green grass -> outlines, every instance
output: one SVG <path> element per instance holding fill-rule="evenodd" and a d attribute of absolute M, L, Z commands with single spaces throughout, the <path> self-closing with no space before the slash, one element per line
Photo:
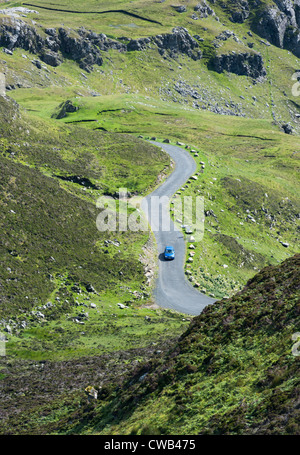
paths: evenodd
<path fill-rule="evenodd" d="M 297 402 L 297 388 L 299 384 L 297 357 L 292 355 L 292 334 L 298 331 L 299 319 L 298 282 L 299 282 L 299 254 L 277 266 L 268 267 L 254 277 L 238 295 L 208 307 L 200 316 L 196 317 L 178 340 L 158 355 L 153 352 L 150 358 L 140 349 L 132 349 L 130 356 L 119 353 L 101 354 L 101 346 L 92 347 L 93 339 L 85 346 L 88 358 L 75 358 L 76 365 L 70 360 L 58 362 L 44 358 L 39 351 L 25 363 L 19 360 L 16 364 L 28 379 L 25 386 L 12 369 L 13 363 L 6 365 L 2 374 L 9 372 L 3 390 L 5 396 L 11 392 L 9 388 L 13 383 L 17 402 L 12 408 L 26 409 L 26 413 L 11 413 L 10 417 L 2 421 L 1 427 L 9 435 L 13 429 L 18 434 L 35 434 L 172 435 L 180 431 L 180 435 L 207 434 L 213 435 L 228 434 L 232 435 L 249 434 L 297 434 L 299 430 Z M 128 342 L 130 320 L 134 311 L 141 320 L 136 326 L 137 332 L 147 337 L 147 330 L 155 331 L 156 324 L 163 322 L 172 327 L 178 317 L 170 312 L 142 310 L 133 309 L 121 310 L 112 308 L 121 328 L 116 333 Z M 75 340 L 79 355 L 84 344 L 84 335 L 74 330 L 74 334 L 64 333 L 62 329 L 55 331 L 53 326 L 50 335 L 57 338 L 69 335 L 71 344 Z M 49 335 L 42 328 L 24 331 L 24 344 L 32 335 L 46 346 L 50 344 Z M 100 325 L 103 339 L 115 343 L 113 321 L 106 325 L 106 330 Z M 87 385 L 94 385 L 99 392 L 98 401 L 88 402 L 84 390 Z M 42 388 L 43 394 L 38 408 L 29 387 L 30 383 Z M 144 314 L 153 317 L 152 322 L 143 320 Z M 158 338 L 153 350 L 161 347 Z M 64 384 L 64 395 L 57 389 Z M 98 356 L 90 356 L 96 350 L 100 351 Z M 67 323 L 63 328 L 67 333 Z M 5 404 L 3 412 L 8 412 Z"/>
<path fill-rule="evenodd" d="M 37 1 L 35 5 L 87 11 L 110 9 L 125 9 L 150 19 L 158 19 L 162 25 L 120 14 L 70 14 L 40 9 L 22 20 L 34 19 L 43 27 L 70 27 L 74 32 L 81 26 L 115 39 L 122 37 L 137 38 L 171 32 L 174 26 L 185 26 L 191 35 L 200 34 L 203 59 L 195 62 L 181 54 L 175 59 L 163 57 L 154 48 L 146 52 L 102 52 L 103 65 L 85 74 L 76 63 L 66 58 L 57 69 L 43 64 L 40 71 L 31 61 L 37 56 L 18 48 L 12 55 L 2 54 L 1 63 L 8 84 L 17 88 L 7 93 L 20 104 L 19 112 L 12 100 L 0 99 L 1 233 L 1 328 L 11 325 L 12 334 L 7 333 L 7 361 L 2 364 L 0 378 L 4 388 L 2 433 L 90 433 L 123 434 L 192 432 L 201 430 L 205 433 L 238 433 L 261 424 L 264 431 L 293 433 L 298 430 L 293 416 L 284 430 L 277 421 L 274 428 L 266 430 L 261 423 L 266 416 L 284 412 L 280 403 L 292 403 L 296 381 L 295 364 L 289 353 L 292 332 L 298 330 L 293 318 L 294 300 L 284 299 L 282 286 L 276 291 L 275 308 L 268 308 L 262 298 L 269 292 L 261 289 L 257 298 L 244 293 L 245 300 L 222 301 L 204 316 L 205 324 L 197 321 L 181 338 L 175 364 L 156 360 L 156 351 L 165 353 L 190 323 L 186 316 L 154 307 L 141 258 L 148 236 L 143 233 L 101 233 L 96 229 L 97 199 L 104 194 L 113 195 L 124 186 L 133 194 L 144 195 L 157 186 L 159 179 L 170 172 L 170 157 L 148 144 L 147 139 L 179 141 L 198 151 L 197 163 L 198 181 L 189 180 L 182 195 L 204 196 L 206 210 L 217 216 L 206 216 L 204 240 L 196 244 L 194 262 L 185 266 L 201 291 L 219 298 L 232 296 L 265 265 L 275 265 L 298 251 L 299 180 L 298 175 L 299 124 L 295 114 L 299 112 L 298 98 L 292 95 L 292 76 L 300 61 L 287 51 L 263 45 L 258 36 L 248 37 L 249 23 L 235 24 L 229 21 L 226 9 L 212 5 L 221 21 L 211 18 L 195 21 L 190 17 L 197 0 L 186 2 L 188 13 L 179 14 L 173 9 L 171 0 L 159 3 L 142 0 L 131 2 L 78 1 Z M 246 77 L 209 71 L 206 63 L 216 53 L 249 52 L 248 41 L 253 41 L 253 51 L 261 52 L 267 71 L 267 78 L 258 84 Z M 130 388 L 143 373 L 158 364 L 159 370 L 146 392 L 144 382 L 133 392 L 139 408 L 133 408 Z M 100 388 L 103 399 L 96 405 L 87 404 L 84 389 L 91 383 Z M 212 41 L 225 29 L 233 30 L 244 44 L 236 43 L 231 37 L 216 50 Z M 80 109 L 59 120 L 53 118 L 67 99 Z M 237 116 L 213 114 L 209 109 L 233 104 Z M 280 131 L 280 124 L 291 121 L 296 135 L 287 135 Z M 281 322 L 274 333 L 267 323 L 275 315 Z M 178 84 L 197 92 L 199 98 L 178 91 Z M 22 2 L 6 2 L 3 7 L 22 6 Z M 73 177 L 85 178 L 86 186 L 72 181 Z M 83 312 L 88 313 L 80 325 L 75 319 Z M 116 239 L 122 243 L 117 247 L 103 241 Z M 154 245 L 150 254 L 153 267 L 156 256 Z M 94 286 L 96 293 L 86 292 L 88 283 Z M 125 394 L 117 389 L 127 381 Z M 11 407 L 11 388 L 14 392 L 14 403 Z M 255 223 L 247 218 L 249 213 L 256 219 Z M 120 309 L 118 303 L 124 303 L 128 308 Z M 285 249 L 279 241 L 291 244 Z M 255 324 L 256 332 L 251 332 L 251 323 Z M 40 396 L 37 408 L 35 392 Z M 267 324 L 259 326 L 260 317 Z"/>
<path fill-rule="evenodd" d="M 281 132 L 267 119 L 252 119 L 239 117 L 221 116 L 212 113 L 202 112 L 137 95 L 124 94 L 98 97 L 72 98 L 73 102 L 79 109 L 65 118 L 57 121 L 56 124 L 76 122 L 91 131 L 97 125 L 110 131 L 130 133 L 137 136 L 141 133 L 146 138 L 155 137 L 162 142 L 167 136 L 175 145 L 178 139 L 198 151 L 196 160 L 200 174 L 197 181 L 189 180 L 183 195 L 202 195 L 205 200 L 205 211 L 213 210 L 217 217 L 217 223 L 214 217 L 206 217 L 204 240 L 198 245 L 191 269 L 192 275 L 200 285 L 200 290 L 214 294 L 217 298 L 232 294 L 237 290 L 264 265 L 278 263 L 290 255 L 298 251 L 297 230 L 297 214 L 299 209 L 297 167 L 297 136 L 290 136 Z M 29 93 L 23 98 L 23 91 L 18 91 L 15 95 L 16 99 L 25 105 L 35 106 L 36 114 L 46 117 L 45 111 L 41 110 Z M 236 239 L 239 245 L 238 251 L 226 248 L 218 239 L 220 234 Z M 243 253 L 254 256 L 252 260 L 243 261 Z M 290 247 L 286 250 L 279 241 L 290 243 Z M 256 224 L 248 219 L 248 213 L 256 220 Z M 93 119 L 97 122 L 82 122 L 86 119 Z M 203 171 L 200 161 L 206 162 Z M 228 266 L 225 270 L 223 264 Z"/>
<path fill-rule="evenodd" d="M 150 104 L 146 98 L 125 95 L 121 97 L 102 97 L 100 102 L 92 98 L 86 98 L 77 113 L 69 115 L 64 121 L 85 119 L 89 113 L 92 118 L 104 119 L 101 124 L 115 131 L 131 131 L 135 134 L 143 133 L 146 138 L 154 136 L 161 141 L 168 136 L 175 145 L 177 139 L 198 150 L 198 171 L 202 171 L 200 161 L 204 161 L 206 165 L 197 182 L 190 180 L 183 195 L 202 195 L 205 199 L 205 211 L 213 210 L 218 219 L 217 224 L 213 217 L 206 218 L 206 227 L 204 240 L 197 249 L 192 271 L 195 278 L 201 285 L 201 289 L 220 297 L 233 293 L 262 266 L 268 264 L 275 264 L 298 250 L 296 229 L 298 208 L 296 161 L 297 137 L 285 135 L 277 130 L 268 120 L 261 120 L 237 118 L 234 123 L 229 117 L 218 117 L 218 122 L 213 122 L 217 115 L 176 108 L 162 103 Z M 233 250 L 224 250 L 224 245 L 218 242 L 217 233 L 238 239 L 240 254 Z M 254 258 L 245 265 L 241 253 L 247 250 Z M 290 243 L 288 251 L 280 244 L 279 240 Z M 247 218 L 249 212 L 257 220 L 255 224 Z M 178 123 L 181 127 L 174 137 L 174 127 Z M 228 265 L 228 269 L 224 270 L 223 264 Z"/>
<path fill-rule="evenodd" d="M 2 99 L 0 106 L 8 122 L 1 124 L 1 151 L 0 162 L 2 179 L 0 207 L 1 213 L 1 266 L 3 283 L 1 312 L 2 324 L 7 324 L 9 319 L 15 337 L 11 348 L 15 355 L 30 357 L 30 350 L 42 352 L 42 346 L 38 347 L 41 334 L 52 330 L 50 322 L 63 326 L 66 313 L 75 314 L 77 310 L 77 287 L 88 297 L 86 286 L 93 285 L 97 302 L 104 300 L 106 306 L 126 301 L 137 305 L 148 303 L 150 295 L 141 258 L 149 236 L 148 232 L 114 231 L 98 231 L 96 222 L 101 209 L 96 206 L 98 198 L 104 194 L 113 194 L 121 188 L 126 188 L 135 195 L 144 193 L 157 185 L 157 174 L 168 172 L 169 157 L 158 148 L 128 135 L 120 135 L 56 125 L 55 121 L 36 119 L 31 125 L 32 115 L 24 115 L 11 123 L 12 114 L 17 115 L 16 105 L 10 100 Z M 47 310 L 46 319 L 50 325 L 41 330 L 35 331 L 41 322 L 31 311 L 44 311 L 44 305 L 48 302 L 54 306 Z M 20 349 L 22 342 L 24 320 L 29 329 L 29 342 L 24 350 Z M 104 341 L 104 349 L 120 349 L 121 343 L 113 344 L 112 339 L 108 342 Z M 84 185 L 63 179 L 75 176 L 86 179 Z M 136 337 L 142 344 L 150 340 L 143 335 Z M 163 324 L 157 324 L 158 332 L 164 332 Z M 55 352 L 56 337 L 51 348 Z M 104 242 L 118 240 L 118 244 Z M 76 349 L 71 349 L 72 355 L 76 355 Z M 133 295 L 133 291 L 137 291 L 138 299 Z M 155 244 L 151 254 L 155 256 Z M 123 288 L 131 290 L 125 293 Z"/>
<path fill-rule="evenodd" d="M 298 324 L 299 314 L 297 308 L 297 256 L 276 268 L 272 266 L 256 276 L 239 295 L 228 301 L 222 301 L 210 307 L 197 318 L 181 338 L 170 355 L 143 369 L 149 374 L 142 380 L 132 380 L 126 393 L 111 395 L 109 400 L 98 404 L 94 419 L 90 414 L 92 421 L 78 422 L 70 432 L 86 434 L 151 434 L 172 435 L 180 428 L 181 435 L 200 434 L 297 434 L 298 429 L 296 403 L 299 380 L 296 373 L 298 365 L 297 358 L 291 354 L 291 336 Z M 131 396 L 135 396 L 138 407 L 131 404 Z M 283 423 L 283 416 L 289 415 L 289 423 Z"/>

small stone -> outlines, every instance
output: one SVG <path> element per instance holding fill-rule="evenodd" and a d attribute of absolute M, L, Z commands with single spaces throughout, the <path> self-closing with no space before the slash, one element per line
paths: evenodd
<path fill-rule="evenodd" d="M 120 309 L 125 309 L 126 307 L 124 304 L 120 303 L 116 304 L 118 305 Z"/>
<path fill-rule="evenodd" d="M 95 293 L 95 291 L 94 287 L 90 284 L 89 283 L 86 287 L 86 289 L 88 292 L 92 292 Z"/>
<path fill-rule="evenodd" d="M 280 242 L 282 245 L 283 246 L 287 248 L 288 246 L 289 248 L 289 243 L 284 242 Z"/>

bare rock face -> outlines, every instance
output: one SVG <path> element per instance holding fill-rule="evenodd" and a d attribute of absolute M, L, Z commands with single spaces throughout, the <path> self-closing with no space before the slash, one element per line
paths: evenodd
<path fill-rule="evenodd" d="M 161 55 L 168 54 L 172 58 L 176 58 L 180 54 L 185 54 L 195 60 L 201 59 L 202 55 L 198 42 L 193 38 L 185 28 L 181 27 L 177 27 L 172 30 L 172 33 L 158 35 L 151 37 L 132 40 L 127 44 L 127 51 L 141 51 L 153 47 L 157 47 Z"/>
<path fill-rule="evenodd" d="M 73 31 L 61 28 L 57 31 L 54 29 L 46 29 L 47 38 L 45 38 L 39 34 L 36 28 L 19 19 L 13 18 L 3 18 L 0 24 L 0 45 L 11 51 L 17 48 L 21 48 L 34 54 L 39 56 L 41 60 L 53 67 L 59 66 L 63 62 L 64 58 L 69 58 L 77 61 L 80 67 L 87 71 L 91 71 L 93 64 L 102 65 L 103 61 L 98 45 L 104 41 L 98 34 L 96 37 L 91 37 L 89 32 L 81 30 L 77 33 Z"/>
<path fill-rule="evenodd" d="M 61 53 L 78 62 L 80 67 L 86 71 L 90 72 L 94 64 L 101 66 L 103 62 L 100 52 L 96 45 L 91 41 L 87 35 L 83 33 L 77 37 L 72 36 L 70 32 L 67 30 L 60 28 L 58 31 L 58 39 L 59 46 Z"/>
<path fill-rule="evenodd" d="M 155 46 L 163 56 L 166 52 L 172 58 L 176 58 L 180 53 L 188 55 L 192 59 L 197 60 L 202 57 L 202 53 L 197 42 L 188 32 L 185 28 L 179 27 L 173 29 L 172 33 L 168 33 L 147 38 L 142 38 L 134 40 L 128 40 L 128 44 L 107 38 L 106 34 L 98 34 L 81 28 L 76 31 L 63 28 L 56 29 L 52 28 L 45 29 L 46 37 L 42 36 L 36 28 L 17 18 L 3 18 L 0 22 L 0 46 L 4 47 L 8 52 L 12 52 L 16 48 L 21 48 L 38 56 L 42 61 L 51 66 L 56 67 L 60 65 L 66 57 L 77 62 L 82 69 L 88 72 L 92 71 L 94 65 L 102 66 L 103 62 L 102 52 L 106 52 L 111 49 L 121 52 L 142 51 Z"/>
<path fill-rule="evenodd" d="M 209 63 L 209 68 L 220 73 L 226 71 L 239 75 L 243 76 L 247 76 L 257 80 L 264 78 L 266 75 L 266 71 L 264 65 L 263 60 L 261 55 L 257 53 L 249 53 L 240 53 L 224 54 L 218 55 L 212 58 Z"/>
<path fill-rule="evenodd" d="M 142 51 L 148 49 L 146 48 L 150 48 L 151 39 L 149 38 L 142 38 L 138 39 L 131 39 L 127 45 L 127 51 L 131 52 L 132 51 Z"/>
<path fill-rule="evenodd" d="M 300 0 L 228 0 L 226 3 L 221 0 L 210 0 L 210 3 L 217 3 L 226 13 L 231 21 L 237 23 L 242 23 L 250 19 L 250 29 L 275 46 L 289 50 L 300 58 Z"/>
<path fill-rule="evenodd" d="M 300 57 L 300 0 L 274 0 L 272 4 L 268 4 L 262 12 L 253 20 L 252 29 L 262 37 L 268 40 L 272 44 L 278 47 L 287 49 L 294 53 L 298 57 Z"/>
<path fill-rule="evenodd" d="M 23 21 L 18 19 L 11 18 L 11 19 L 3 18 L 0 24 L 0 45 L 12 51 L 15 48 L 21 48 L 35 54 L 40 53 L 44 46 L 44 41 L 42 37 L 38 34 L 34 27 L 30 26 Z"/>

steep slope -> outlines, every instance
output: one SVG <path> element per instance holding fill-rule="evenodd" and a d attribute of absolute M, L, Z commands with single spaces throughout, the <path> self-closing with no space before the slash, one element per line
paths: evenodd
<path fill-rule="evenodd" d="M 22 87 L 59 85 L 65 87 L 72 85 L 82 86 L 91 94 L 103 94 L 103 90 L 116 93 L 143 93 L 155 98 L 160 94 L 165 99 L 226 115 L 239 115 L 269 118 L 271 113 L 278 126 L 290 122 L 292 127 L 297 130 L 299 109 L 286 89 L 299 65 L 296 58 L 288 54 L 276 40 L 271 41 L 278 49 L 261 39 L 260 32 L 250 32 L 254 25 L 261 23 L 259 13 L 270 7 L 270 3 L 243 3 L 242 9 L 248 8 L 249 14 L 243 23 L 232 21 L 232 12 L 241 6 L 239 2 L 215 2 L 211 7 L 205 2 L 189 1 L 181 13 L 174 8 L 171 2 L 155 3 L 149 1 L 115 2 L 111 12 L 98 16 L 88 12 L 98 9 L 101 14 L 108 10 L 105 2 L 86 2 L 83 11 L 79 2 L 72 2 L 72 8 L 62 10 L 59 3 L 40 1 L 20 11 L 7 1 L 0 17 L 0 45 L 4 47 L 3 65 L 7 80 L 7 87 L 17 89 Z M 117 12 L 117 6 L 128 12 L 151 19 L 160 16 L 161 22 L 157 24 L 135 17 L 131 18 L 134 22 L 128 24 L 128 16 Z M 247 97 L 240 79 L 248 76 L 256 86 L 253 92 L 254 100 Z M 217 74 L 228 75 L 232 81 L 230 97 L 223 89 L 229 85 Z M 70 61 L 76 62 L 77 68 L 85 72 L 75 72 L 69 66 Z M 131 71 L 132 64 L 141 63 L 139 72 Z M 215 90 L 210 90 L 209 74 L 216 85 Z M 265 34 L 271 28 L 262 22 L 261 27 Z M 285 12 L 285 27 L 292 16 Z M 141 72 L 151 73 L 141 78 Z M 187 64 L 190 71 L 184 71 Z M 195 60 L 198 65 L 190 65 Z M 97 72 L 93 77 L 87 75 Z M 298 16 L 294 10 L 293 17 Z M 240 78 L 231 77 L 237 74 Z"/>
<path fill-rule="evenodd" d="M 230 299 L 220 301 L 204 310 L 201 315 L 194 318 L 189 328 L 168 352 L 158 360 L 154 358 L 140 369 L 116 392 L 108 397 L 100 389 L 99 404 L 95 404 L 92 411 L 81 417 L 81 422 L 70 423 L 61 430 L 74 433 L 135 434 L 299 434 L 299 354 L 296 343 L 296 335 L 299 331 L 300 306 L 299 277 L 300 256 L 296 255 L 276 267 L 267 267 L 250 280 L 242 291 Z"/>

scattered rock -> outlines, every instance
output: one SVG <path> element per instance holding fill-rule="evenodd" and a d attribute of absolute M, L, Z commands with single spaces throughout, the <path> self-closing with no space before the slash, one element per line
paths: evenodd
<path fill-rule="evenodd" d="M 11 326 L 7 325 L 6 326 L 4 329 L 4 331 L 10 334 L 12 333 L 12 329 Z"/>
<path fill-rule="evenodd" d="M 86 386 L 85 392 L 88 397 L 89 401 L 90 399 L 94 399 L 97 400 L 98 396 L 98 394 L 97 390 L 93 387 L 92 386 L 88 386 L 87 388 Z"/>
<path fill-rule="evenodd" d="M 13 52 L 10 50 L 6 48 L 1 49 L 4 50 L 2 51 L 8 55 L 13 55 Z"/>
<path fill-rule="evenodd" d="M 127 306 L 121 303 L 116 304 L 118 305 L 120 309 L 124 309 L 129 308 Z"/>
<path fill-rule="evenodd" d="M 251 221 L 255 223 L 256 223 L 256 220 L 254 218 L 254 216 L 253 218 L 250 214 L 246 216 L 248 217 L 247 218 Z"/>
<path fill-rule="evenodd" d="M 279 243 L 282 243 L 280 244 L 286 248 L 290 247 L 289 246 L 289 243 L 283 242 L 282 241 Z"/>

